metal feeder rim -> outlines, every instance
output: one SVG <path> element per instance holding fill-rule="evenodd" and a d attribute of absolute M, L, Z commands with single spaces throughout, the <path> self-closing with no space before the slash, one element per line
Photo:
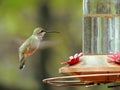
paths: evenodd
<path fill-rule="evenodd" d="M 89 86 L 87 87 L 92 86 L 94 86 L 95 84 L 95 86 L 100 84 L 101 83 L 105 83 L 103 84 L 110 83 L 112 82 L 102 81 L 104 82 L 95 83 L 92 81 L 87 81 L 73 80 L 64 80 L 67 79 L 82 78 L 94 77 L 107 76 L 116 76 L 118 79 L 120 77 L 120 73 L 107 73 L 105 74 L 94 74 L 84 75 L 80 75 L 66 76 L 57 77 L 44 79 L 43 82 L 46 83 L 47 83 L 54 86 L 60 86 L 58 87 L 62 86 L 60 87 L 65 86 Z"/>

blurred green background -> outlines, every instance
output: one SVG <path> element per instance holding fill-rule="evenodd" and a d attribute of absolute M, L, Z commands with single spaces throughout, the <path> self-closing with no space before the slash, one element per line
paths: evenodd
<path fill-rule="evenodd" d="M 49 77 L 61 76 L 62 75 L 58 73 L 59 68 L 63 66 L 59 63 L 62 61 L 68 60 L 68 57 L 73 54 L 77 52 L 81 52 L 82 42 L 81 38 L 82 24 L 82 0 L 0 0 L 0 90 L 57 90 L 89 90 L 98 90 L 103 89 L 107 90 L 106 86 L 101 86 L 93 88 L 77 87 L 69 87 L 71 88 L 63 87 L 53 87 L 43 83 L 42 80 Z M 26 67 L 22 72 L 18 68 L 18 49 L 20 45 L 21 45 L 20 40 L 24 40 L 29 37 L 32 33 L 34 28 L 38 27 L 39 26 L 40 26 L 46 29 L 54 30 L 60 32 L 60 34 L 55 34 L 45 35 L 44 40 L 54 40 L 58 42 L 60 42 L 59 43 L 49 48 L 46 48 L 42 50 L 38 50 L 35 54 L 27 58 Z"/>

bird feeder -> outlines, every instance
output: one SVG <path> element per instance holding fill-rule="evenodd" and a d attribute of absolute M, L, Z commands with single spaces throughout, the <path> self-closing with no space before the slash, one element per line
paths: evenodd
<path fill-rule="evenodd" d="M 114 82 L 120 82 L 120 0 L 83 0 L 83 33 L 82 31 L 83 36 L 82 41 L 83 41 L 83 45 L 82 52 L 69 57 L 69 61 L 65 62 L 62 62 L 62 64 L 66 64 L 65 66 L 59 69 L 59 73 L 71 75 L 69 76 L 57 77 L 45 79 L 43 81 L 46 83 L 56 86 L 86 86 L 86 87 L 103 84 Z M 113 85 L 108 87 L 113 87 L 120 86 L 120 85 Z"/>

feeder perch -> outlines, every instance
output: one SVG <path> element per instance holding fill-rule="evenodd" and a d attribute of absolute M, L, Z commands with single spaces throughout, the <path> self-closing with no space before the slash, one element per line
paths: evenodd
<path fill-rule="evenodd" d="M 69 57 L 69 60 L 65 62 L 62 62 L 62 64 L 66 64 L 65 66 L 59 69 L 59 73 L 64 74 L 68 74 L 69 76 L 56 77 L 52 78 L 48 78 L 43 80 L 44 83 L 47 83 L 54 86 L 84 86 L 89 87 L 98 85 L 103 84 L 107 84 L 116 82 L 120 82 L 120 36 L 120 4 L 120 0 L 83 0 L 83 46 L 83 50 L 82 48 L 83 54 L 82 52 Z M 107 87 L 116 87 L 120 86 L 120 85 L 114 85 L 110 86 Z"/>

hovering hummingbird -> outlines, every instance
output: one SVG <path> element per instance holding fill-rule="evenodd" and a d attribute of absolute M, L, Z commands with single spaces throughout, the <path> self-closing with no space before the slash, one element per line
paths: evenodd
<path fill-rule="evenodd" d="M 25 66 L 25 61 L 26 57 L 27 57 L 33 54 L 34 52 L 35 54 L 35 52 L 39 47 L 41 44 L 41 40 L 42 42 L 43 37 L 45 34 L 46 33 L 58 33 L 60 32 L 52 31 L 47 31 L 40 27 L 36 28 L 35 28 L 32 35 L 19 47 L 19 69 L 23 69 Z"/>

